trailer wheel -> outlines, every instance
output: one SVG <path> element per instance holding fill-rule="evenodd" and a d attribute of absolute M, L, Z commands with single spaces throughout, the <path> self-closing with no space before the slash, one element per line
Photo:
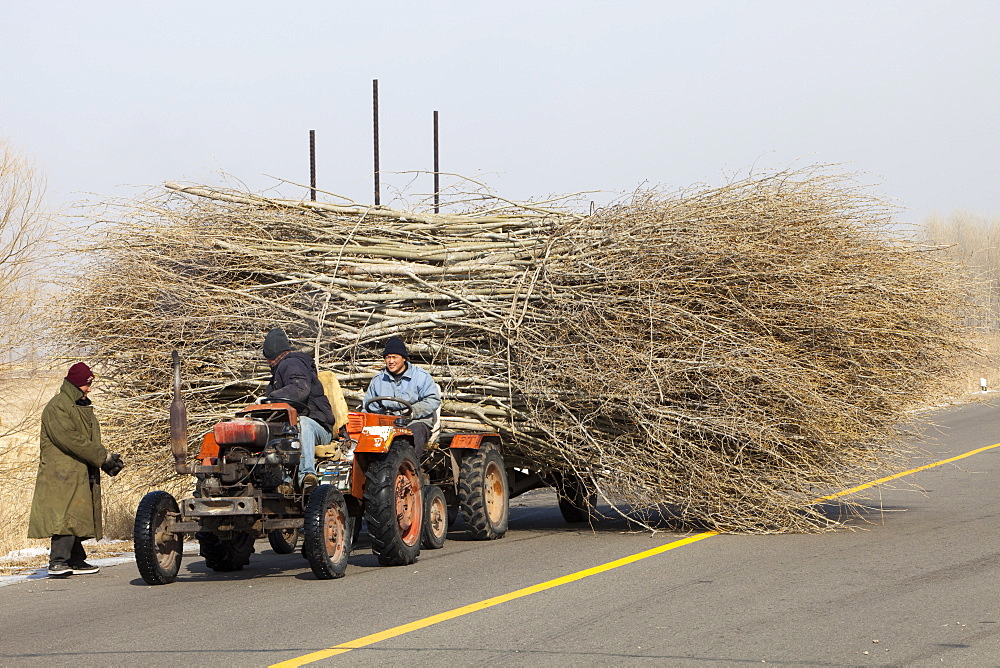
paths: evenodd
<path fill-rule="evenodd" d="M 212 532 L 198 532 L 196 536 L 200 544 L 200 555 L 205 557 L 206 565 L 213 570 L 219 572 L 240 571 L 249 561 L 249 557 L 255 550 L 254 544 L 255 538 L 254 534 L 249 532 L 233 532 L 231 537 L 224 538 Z"/>
<path fill-rule="evenodd" d="M 141 576 L 148 584 L 155 585 L 168 584 L 174 582 L 179 571 L 183 549 L 183 534 L 169 533 L 165 531 L 168 513 L 179 513 L 179 507 L 174 497 L 165 491 L 153 491 L 145 495 L 139 503 L 134 524 L 134 550 L 137 566 Z"/>
<path fill-rule="evenodd" d="M 449 520 L 448 515 L 449 511 L 445 496 L 440 487 L 436 485 L 428 485 L 423 488 L 424 499 L 423 504 L 423 531 L 421 539 L 421 547 L 427 549 L 438 549 L 444 546 L 448 530 Z"/>
<path fill-rule="evenodd" d="M 557 483 L 558 505 L 564 520 L 569 523 L 591 522 L 597 502 L 597 491 L 588 491 L 584 483 L 580 478 L 573 476 L 571 477 L 560 477 Z"/>
<path fill-rule="evenodd" d="M 423 518 L 423 496 L 417 461 L 412 446 L 402 443 L 395 443 L 385 455 L 371 462 L 367 469 L 364 496 L 365 517 L 373 551 L 382 565 L 407 565 L 415 562 L 419 555 Z"/>
<path fill-rule="evenodd" d="M 318 579 L 333 579 L 343 577 L 346 571 L 350 549 L 350 538 L 348 526 L 348 510 L 343 496 L 334 485 L 320 485 L 312 491 L 305 512 L 304 527 L 303 554 L 310 564 L 311 569 Z"/>
<path fill-rule="evenodd" d="M 509 510 L 509 487 L 502 455 L 493 444 L 485 444 L 479 449 L 468 453 L 462 458 L 459 481 L 459 497 L 467 534 L 475 540 L 491 540 L 503 537 L 507 530 Z"/>
<path fill-rule="evenodd" d="M 299 529 L 275 529 L 268 532 L 268 540 L 275 553 L 282 554 L 290 554 L 295 551 L 301 539 L 301 533 Z"/>

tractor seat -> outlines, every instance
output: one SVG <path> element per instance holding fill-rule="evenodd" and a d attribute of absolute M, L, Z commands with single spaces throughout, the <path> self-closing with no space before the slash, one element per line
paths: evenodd
<path fill-rule="evenodd" d="M 316 445 L 315 456 L 319 458 L 334 458 L 338 459 L 343 456 L 336 437 L 342 426 L 346 425 L 348 420 L 348 407 L 338 380 L 333 372 L 327 370 L 318 372 L 318 377 L 324 389 L 324 393 L 330 403 L 335 421 L 331 429 L 333 436 L 332 442 L 327 445 Z"/>

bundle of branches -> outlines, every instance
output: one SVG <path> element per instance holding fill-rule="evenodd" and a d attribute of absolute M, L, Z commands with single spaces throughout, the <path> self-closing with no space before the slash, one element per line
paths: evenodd
<path fill-rule="evenodd" d="M 635 518 L 663 509 L 722 530 L 779 531 L 816 529 L 829 524 L 813 500 L 820 493 L 884 470 L 901 443 L 896 425 L 907 409 L 939 392 L 957 356 L 967 354 L 964 291 L 932 254 L 887 236 L 888 210 L 844 177 L 812 172 L 774 175 L 669 195 L 642 191 L 626 202 L 585 216 L 557 206 L 492 201 L 469 213 L 445 215 L 265 198 L 247 193 L 169 184 L 167 194 L 131 203 L 90 254 L 95 259 L 71 291 L 64 335 L 104 365 L 106 418 L 117 445 L 167 475 L 166 420 L 169 350 L 181 348 L 191 417 L 204 428 L 256 393 L 268 376 L 259 347 L 268 328 L 281 325 L 297 343 L 314 351 L 321 368 L 334 370 L 354 406 L 380 365 L 381 341 L 398 334 L 441 385 L 451 426 L 499 428 L 509 456 L 532 469 L 576 474 Z"/>

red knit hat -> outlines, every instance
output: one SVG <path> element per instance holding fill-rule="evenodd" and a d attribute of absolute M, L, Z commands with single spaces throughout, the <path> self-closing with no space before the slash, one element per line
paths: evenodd
<path fill-rule="evenodd" d="M 88 365 L 82 362 L 78 362 L 71 366 L 65 379 L 78 388 L 92 383 L 94 376 Z"/>

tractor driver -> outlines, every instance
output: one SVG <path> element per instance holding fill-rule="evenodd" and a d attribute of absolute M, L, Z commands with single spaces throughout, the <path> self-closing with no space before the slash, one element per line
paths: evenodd
<path fill-rule="evenodd" d="M 441 401 L 440 393 L 432 377 L 425 371 L 409 362 L 409 353 L 404 343 L 399 337 L 392 337 L 387 341 L 383 354 L 385 368 L 371 380 L 364 398 L 363 406 L 371 399 L 378 396 L 389 397 L 398 397 L 411 403 L 411 409 L 406 426 L 412 431 L 416 455 L 419 460 L 428 441 Z M 406 412 L 404 405 L 389 401 L 372 403 L 366 410 L 384 414 L 402 414 Z"/>
<path fill-rule="evenodd" d="M 319 444 L 326 445 L 332 441 L 331 426 L 335 421 L 330 403 L 325 394 L 313 358 L 304 353 L 292 351 L 288 337 L 280 327 L 269 330 L 264 340 L 263 354 L 272 372 L 272 379 L 265 389 L 266 396 L 273 399 L 287 399 L 298 402 L 307 408 L 298 415 L 301 450 L 298 475 L 300 487 L 304 495 L 308 494 L 318 483 L 315 468 L 315 447 Z"/>

